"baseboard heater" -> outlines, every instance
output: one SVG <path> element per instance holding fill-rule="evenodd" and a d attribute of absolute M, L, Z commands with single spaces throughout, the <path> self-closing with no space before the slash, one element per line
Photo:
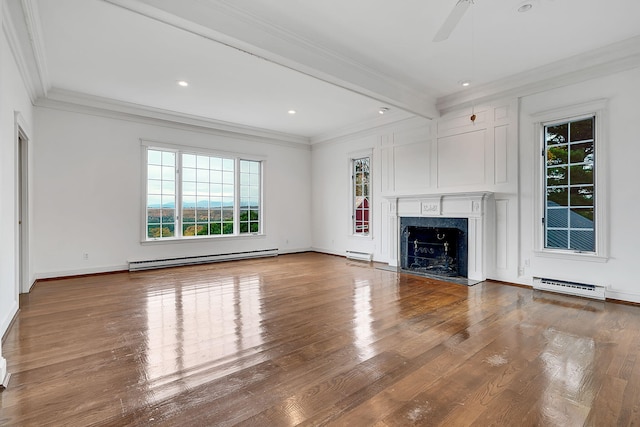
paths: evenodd
<path fill-rule="evenodd" d="M 129 262 L 129 271 L 135 271 L 169 267 L 209 263 L 234 260 L 278 256 L 278 249 L 267 249 L 261 250 L 221 254 L 197 256 L 179 257 L 161 259 L 132 261 Z"/>
<path fill-rule="evenodd" d="M 596 285 L 578 283 L 567 281 L 536 277 L 533 280 L 533 288 L 535 289 L 567 294 L 586 297 L 601 300 L 605 300 L 605 287 Z"/>
<path fill-rule="evenodd" d="M 372 254 L 363 252 L 351 251 L 347 250 L 346 253 L 346 257 L 349 259 L 357 260 L 361 261 L 370 262 L 372 261 Z"/>

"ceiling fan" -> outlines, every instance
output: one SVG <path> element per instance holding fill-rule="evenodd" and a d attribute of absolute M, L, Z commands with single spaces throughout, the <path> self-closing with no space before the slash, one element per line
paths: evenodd
<path fill-rule="evenodd" d="M 458 0 L 454 7 L 441 27 L 434 37 L 433 42 L 438 42 L 446 40 L 450 35 L 457 25 L 467 10 L 474 2 L 474 0 Z"/>

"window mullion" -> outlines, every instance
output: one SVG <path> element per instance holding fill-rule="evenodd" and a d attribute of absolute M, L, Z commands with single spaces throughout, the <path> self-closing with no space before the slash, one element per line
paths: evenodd
<path fill-rule="evenodd" d="M 176 238 L 183 238 L 182 216 L 183 218 L 182 205 L 182 152 L 178 151 L 176 153 L 176 163 L 175 186 L 175 205 L 176 203 L 175 212 L 176 212 L 175 225 L 176 230 L 175 233 Z"/>
<path fill-rule="evenodd" d="M 234 206 L 233 235 L 240 235 L 240 188 L 241 184 L 240 177 L 240 158 L 236 157 L 234 164 Z"/>

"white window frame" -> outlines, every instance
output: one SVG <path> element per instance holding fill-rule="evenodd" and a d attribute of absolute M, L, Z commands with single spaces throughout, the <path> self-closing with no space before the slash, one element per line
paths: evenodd
<path fill-rule="evenodd" d="M 534 155 L 537 159 L 535 168 L 536 174 L 536 186 L 534 195 L 536 208 L 535 229 L 535 255 L 542 257 L 599 262 L 608 262 L 608 245 L 609 239 L 607 223 L 608 205 L 608 195 L 606 182 L 608 170 L 607 154 L 608 138 L 608 105 L 606 100 L 598 100 L 587 103 L 540 112 L 533 115 L 535 128 L 535 150 Z M 594 208 L 595 216 L 595 252 L 581 252 L 576 250 L 549 248 L 545 247 L 545 237 L 546 228 L 543 222 L 545 216 L 546 166 L 545 139 L 544 130 L 545 126 L 594 117 L 594 140 L 595 163 L 594 184 L 595 204 Z"/>
<path fill-rule="evenodd" d="M 185 242 L 208 241 L 219 239 L 232 239 L 263 238 L 266 234 L 264 191 L 265 185 L 264 173 L 266 161 L 266 157 L 218 150 L 212 150 L 200 147 L 187 146 L 150 140 L 141 139 L 141 229 L 140 240 L 142 244 L 172 243 Z M 234 234 L 182 236 L 182 181 L 181 177 L 182 161 L 182 154 L 192 154 L 234 159 Z M 148 238 L 147 221 L 147 182 L 148 150 L 173 151 L 176 155 L 176 215 L 174 237 Z M 240 233 L 240 160 L 260 162 L 259 225 L 259 233 Z"/>
<path fill-rule="evenodd" d="M 370 149 L 349 153 L 348 164 L 348 173 L 350 190 L 349 191 L 349 201 L 348 205 L 350 210 L 348 215 L 349 223 L 349 235 L 354 238 L 371 240 L 373 237 L 373 150 Z M 354 182 L 355 178 L 354 161 L 363 158 L 369 158 L 369 194 L 368 198 L 369 202 L 369 229 L 367 233 L 355 233 L 355 193 Z"/>

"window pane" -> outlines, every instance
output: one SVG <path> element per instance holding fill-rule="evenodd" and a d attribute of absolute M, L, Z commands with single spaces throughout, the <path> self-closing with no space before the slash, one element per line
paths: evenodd
<path fill-rule="evenodd" d="M 148 180 L 147 186 L 147 190 L 148 194 L 160 194 L 162 193 L 162 189 L 163 183 L 161 180 Z"/>
<path fill-rule="evenodd" d="M 174 224 L 162 224 L 162 226 L 161 233 L 162 233 L 161 237 L 173 237 L 174 235 Z"/>
<path fill-rule="evenodd" d="M 215 223 L 211 223 L 210 226 L 210 234 L 213 235 L 218 235 L 222 233 L 222 228 L 221 223 L 217 222 Z"/>
<path fill-rule="evenodd" d="M 233 234 L 233 222 L 231 221 L 227 222 L 223 222 L 223 234 Z"/>
<path fill-rule="evenodd" d="M 183 224 L 183 236 L 194 236 L 195 234 L 195 227 L 197 227 L 193 224 Z"/>
<path fill-rule="evenodd" d="M 547 216 L 547 225 L 552 228 L 559 227 L 565 228 L 568 227 L 568 215 L 569 209 L 565 208 L 559 209 L 549 209 Z"/>
<path fill-rule="evenodd" d="M 560 165 L 568 163 L 568 145 L 563 145 L 561 146 L 552 146 L 547 149 L 547 166 L 553 166 Z"/>
<path fill-rule="evenodd" d="M 209 162 L 209 158 L 208 156 L 204 156 L 198 155 L 196 159 L 196 164 L 197 168 L 202 169 L 208 170 L 210 166 Z"/>
<path fill-rule="evenodd" d="M 193 208 L 185 208 L 183 203 L 183 214 L 182 212 L 183 218 L 183 222 L 186 223 L 194 223 L 195 221 L 195 209 Z"/>
<path fill-rule="evenodd" d="M 161 196 L 159 195 L 148 195 L 147 198 L 147 208 L 159 208 L 161 205 Z"/>
<path fill-rule="evenodd" d="M 579 165 L 575 166 L 570 166 L 570 181 L 572 185 L 583 184 L 591 184 L 594 182 L 593 177 L 593 167 L 590 165 Z"/>
<path fill-rule="evenodd" d="M 547 235 L 547 248 L 555 248 L 564 249 L 568 248 L 568 230 L 548 230 Z"/>
<path fill-rule="evenodd" d="M 174 223 L 175 221 L 175 209 L 162 209 L 162 222 L 163 224 L 168 223 Z"/>
<path fill-rule="evenodd" d="M 568 193 L 567 188 L 551 188 L 547 190 L 547 207 L 560 206 L 568 206 Z"/>
<path fill-rule="evenodd" d="M 594 212 L 593 208 L 572 208 L 570 216 L 570 228 L 587 228 L 591 229 L 594 228 L 594 221 L 593 223 L 594 216 Z"/>
<path fill-rule="evenodd" d="M 593 206 L 593 186 L 585 186 L 581 187 L 571 188 L 570 193 L 570 202 L 571 206 Z"/>
<path fill-rule="evenodd" d="M 183 167 L 182 172 L 182 176 L 183 182 L 195 182 L 196 180 L 196 169 Z"/>
<path fill-rule="evenodd" d="M 175 167 L 171 166 L 163 166 L 162 169 L 162 179 L 165 180 L 175 180 Z"/>
<path fill-rule="evenodd" d="M 168 152 L 164 151 L 166 152 L 162 152 L 162 164 L 165 166 L 175 166 L 175 153 L 173 152 Z"/>
<path fill-rule="evenodd" d="M 148 150 L 147 153 L 147 161 L 149 165 L 161 165 L 162 163 L 162 152 L 154 150 Z"/>
<path fill-rule="evenodd" d="M 547 186 L 568 185 L 567 166 L 562 167 L 553 167 L 547 169 Z"/>
<path fill-rule="evenodd" d="M 593 139 L 593 118 L 587 119 L 571 123 L 570 134 L 571 138 L 571 142 L 587 140 Z"/>
<path fill-rule="evenodd" d="M 595 249 L 595 235 L 594 231 L 572 230 L 570 232 L 570 242 L 571 240 L 570 248 L 575 250 L 593 252 Z"/>
<path fill-rule="evenodd" d="M 196 166 L 196 156 L 191 154 L 183 154 L 182 157 L 182 164 L 183 168 L 195 168 Z"/>
<path fill-rule="evenodd" d="M 572 163 L 586 163 L 593 164 L 593 143 L 583 143 L 579 144 L 571 144 L 570 149 L 570 155 Z"/>
<path fill-rule="evenodd" d="M 162 177 L 162 167 L 160 166 L 153 165 L 149 165 L 147 171 L 147 175 L 148 179 L 160 180 Z"/>
<path fill-rule="evenodd" d="M 150 225 L 148 226 L 148 230 L 147 237 L 150 238 L 157 238 L 161 237 L 161 229 L 159 225 Z"/>
<path fill-rule="evenodd" d="M 166 195 L 175 195 L 175 181 L 166 181 L 162 182 L 162 193 Z"/>
<path fill-rule="evenodd" d="M 545 137 L 547 145 L 551 145 L 560 144 L 568 142 L 568 124 L 567 123 L 554 126 L 550 126 L 546 128 L 546 133 Z"/>
<path fill-rule="evenodd" d="M 161 220 L 161 209 L 148 209 L 147 212 L 147 223 L 150 224 L 160 224 Z"/>

